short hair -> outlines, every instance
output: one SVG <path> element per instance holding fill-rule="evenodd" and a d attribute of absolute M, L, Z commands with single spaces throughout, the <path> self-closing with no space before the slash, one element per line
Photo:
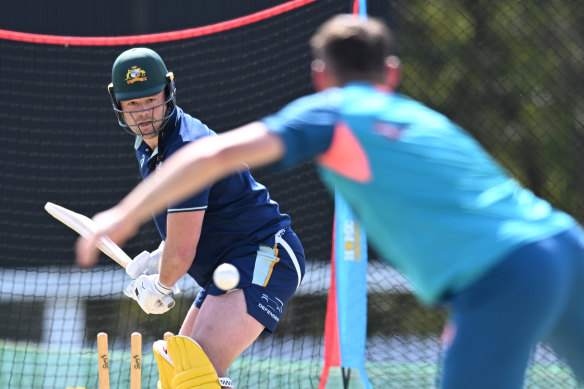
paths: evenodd
<path fill-rule="evenodd" d="M 393 36 L 390 30 L 382 21 L 370 17 L 366 19 L 353 14 L 341 14 L 331 18 L 319 27 L 310 42 L 313 58 L 317 60 L 322 60 L 333 73 L 341 84 L 356 80 L 379 82 L 384 79 L 386 59 L 395 54 L 395 44 Z"/>

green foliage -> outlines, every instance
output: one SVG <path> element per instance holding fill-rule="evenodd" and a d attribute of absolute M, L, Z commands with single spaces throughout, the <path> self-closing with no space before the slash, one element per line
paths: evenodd
<path fill-rule="evenodd" d="M 584 191 L 584 175 L 582 151 L 584 144 L 584 100 L 581 88 L 584 83 L 584 71 L 581 64 L 584 57 L 584 32 L 579 17 L 584 11 L 584 4 L 571 1 L 534 2 L 530 1 L 417 0 L 412 1 L 391 2 L 391 23 L 401 45 L 400 55 L 404 64 L 401 92 L 419 100 L 444 113 L 470 132 L 522 183 L 557 206 L 570 212 L 580 219 L 584 218 L 584 203 L 581 195 Z"/>

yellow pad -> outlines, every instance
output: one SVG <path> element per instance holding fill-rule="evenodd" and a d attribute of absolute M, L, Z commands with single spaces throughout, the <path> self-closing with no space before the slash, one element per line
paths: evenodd
<path fill-rule="evenodd" d="M 167 341 L 168 352 L 174 363 L 174 371 L 175 375 L 172 381 L 172 389 L 221 389 L 221 384 L 214 368 L 206 354 L 202 349 L 195 341 L 188 337 L 179 335 L 169 338 Z"/>
<path fill-rule="evenodd" d="M 165 340 L 159 340 L 153 343 L 153 352 L 155 357 L 157 361 L 159 372 L 159 381 L 156 389 L 172 389 L 172 380 L 175 374 L 174 371 L 174 367 L 172 361 L 165 351 L 167 346 Z"/>

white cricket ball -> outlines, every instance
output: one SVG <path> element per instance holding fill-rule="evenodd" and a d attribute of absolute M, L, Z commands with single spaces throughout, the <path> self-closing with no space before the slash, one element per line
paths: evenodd
<path fill-rule="evenodd" d="M 231 264 L 227 263 L 223 263 L 216 268 L 213 274 L 213 280 L 215 285 L 219 288 L 226 291 L 234 288 L 238 285 L 240 278 L 239 272 L 236 267 Z"/>

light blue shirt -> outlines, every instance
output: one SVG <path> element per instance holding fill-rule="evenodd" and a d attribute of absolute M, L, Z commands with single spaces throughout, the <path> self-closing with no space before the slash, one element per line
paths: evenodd
<path fill-rule="evenodd" d="M 502 169 L 471 136 L 444 116 L 407 97 L 385 91 L 369 83 L 352 83 L 342 88 L 334 88 L 296 100 L 276 114 L 262 119 L 268 128 L 281 136 L 286 146 L 285 157 L 277 164 L 284 167 L 316 157 L 322 179 L 331 190 L 338 189 L 361 220 L 372 243 L 383 259 L 404 273 L 414 286 L 421 300 L 429 304 L 436 303 L 445 293 L 459 291 L 485 274 L 511 252 L 524 245 L 557 234 L 577 224 L 572 217 L 551 207 L 549 203 L 523 188 Z"/>

